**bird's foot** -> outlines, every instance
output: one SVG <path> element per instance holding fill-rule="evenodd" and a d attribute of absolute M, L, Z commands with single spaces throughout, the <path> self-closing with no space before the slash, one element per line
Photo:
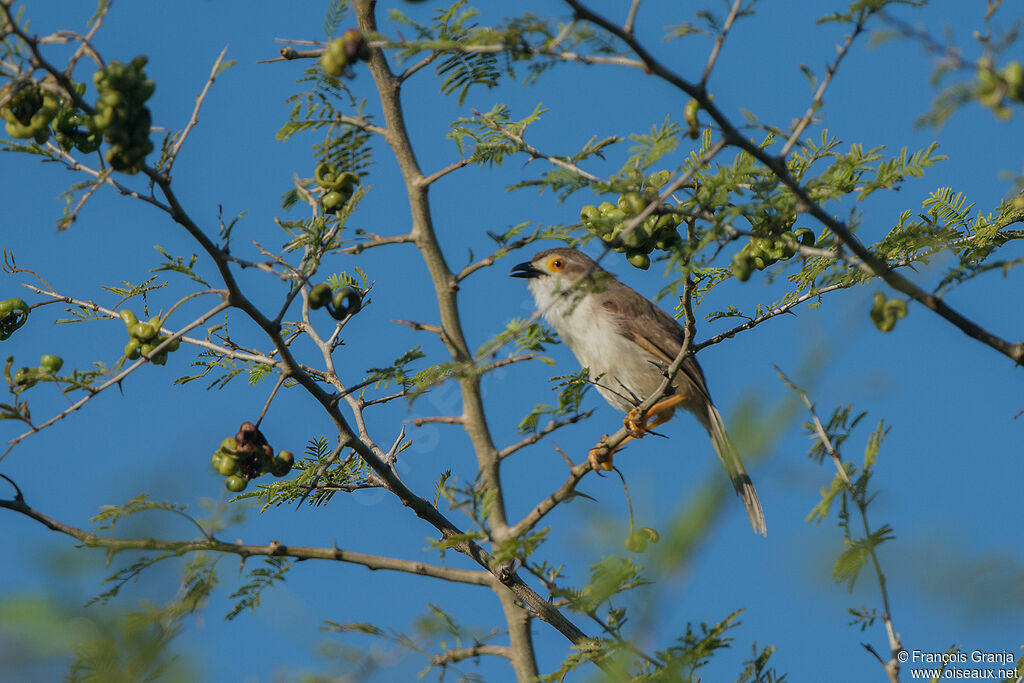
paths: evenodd
<path fill-rule="evenodd" d="M 627 432 L 632 438 L 637 439 L 642 438 L 646 433 L 648 429 L 647 422 L 648 416 L 636 406 L 626 416 L 623 420 L 624 426 Z"/>
<path fill-rule="evenodd" d="M 611 449 L 606 445 L 607 433 L 596 446 L 589 451 L 588 460 L 592 468 L 596 471 L 611 471 L 613 468 L 613 455 L 617 449 Z"/>

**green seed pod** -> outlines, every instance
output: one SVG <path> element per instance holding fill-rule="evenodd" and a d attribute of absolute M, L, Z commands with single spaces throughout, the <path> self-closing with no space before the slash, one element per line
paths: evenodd
<path fill-rule="evenodd" d="M 14 373 L 13 381 L 16 386 L 23 386 L 27 388 L 34 386 L 37 382 L 37 369 L 35 368 L 22 367 Z"/>
<path fill-rule="evenodd" d="M 622 240 L 617 239 L 612 242 L 608 242 L 609 246 L 617 253 L 625 253 L 628 249 Z"/>
<path fill-rule="evenodd" d="M 799 242 L 794 232 L 790 231 L 785 231 L 781 236 L 779 242 L 782 254 L 784 254 L 779 258 L 786 259 L 791 258 L 796 253 Z"/>
<path fill-rule="evenodd" d="M 873 296 L 873 302 L 872 311 L 876 311 L 881 312 L 885 304 L 886 300 L 884 293 L 880 291 L 876 291 Z"/>
<path fill-rule="evenodd" d="M 675 233 L 676 222 L 673 214 L 668 213 L 657 216 L 656 225 L 656 230 L 667 233 L 668 232 Z"/>
<path fill-rule="evenodd" d="M 340 320 L 348 316 L 358 313 L 361 308 L 362 298 L 362 294 L 354 288 L 350 287 L 344 287 L 332 296 L 332 309 L 330 312 L 335 319 Z"/>
<path fill-rule="evenodd" d="M 321 162 L 315 167 L 314 177 L 315 181 L 318 186 L 325 189 L 334 189 L 336 172 L 333 166 L 325 162 Z"/>
<path fill-rule="evenodd" d="M 636 530 L 637 534 L 645 536 L 651 543 L 658 543 L 660 540 L 660 535 L 656 530 L 652 528 L 644 527 Z"/>
<path fill-rule="evenodd" d="M 753 265 L 749 256 L 746 252 L 740 251 L 733 257 L 731 265 L 733 274 L 742 282 L 748 281 L 752 274 L 753 269 Z"/>
<path fill-rule="evenodd" d="M 211 460 L 211 465 L 215 471 L 219 472 L 221 465 L 222 461 L 224 457 L 219 450 L 213 453 Z"/>
<path fill-rule="evenodd" d="M 627 261 L 635 267 L 646 271 L 650 266 L 651 260 L 647 253 L 640 251 L 632 251 L 627 252 Z"/>
<path fill-rule="evenodd" d="M 350 197 L 355 186 L 359 184 L 359 177 L 357 174 L 350 171 L 346 171 L 337 175 L 335 189 L 342 191 L 348 191 L 348 196 Z"/>
<path fill-rule="evenodd" d="M 1024 101 L 1024 67 L 1019 61 L 1012 61 L 1007 65 L 1003 71 L 1003 78 L 1006 83 L 1007 94 L 1010 98 L 1019 102 Z"/>
<path fill-rule="evenodd" d="M 172 352 L 177 351 L 180 346 L 180 338 L 174 338 L 168 345 L 166 349 L 168 352 Z"/>
<path fill-rule="evenodd" d="M 654 174 L 648 177 L 646 183 L 649 187 L 659 188 L 666 184 L 672 175 L 669 170 L 665 169 Z"/>
<path fill-rule="evenodd" d="M 605 216 L 608 219 L 619 223 L 623 223 L 629 218 L 625 212 L 617 208 L 613 208 L 606 213 Z"/>
<path fill-rule="evenodd" d="M 119 312 L 119 316 L 129 329 L 134 325 L 138 323 L 138 320 L 135 314 L 131 310 L 125 309 Z"/>
<path fill-rule="evenodd" d="M 326 214 L 335 214 L 343 208 L 347 200 L 345 196 L 340 191 L 332 191 L 325 194 L 321 200 L 323 212 Z"/>
<path fill-rule="evenodd" d="M 153 325 L 147 322 L 143 323 L 137 323 L 131 326 L 129 330 L 129 334 L 142 342 L 146 342 L 151 340 L 156 336 L 157 332 Z"/>
<path fill-rule="evenodd" d="M 233 475 L 239 472 L 239 464 L 237 459 L 222 455 L 215 466 L 220 475 L 227 476 Z"/>
<path fill-rule="evenodd" d="M 124 356 L 131 360 L 137 360 L 140 356 L 140 343 L 138 339 L 132 338 L 124 348 Z"/>
<path fill-rule="evenodd" d="M 292 468 L 294 463 L 294 456 L 290 451 L 284 450 L 279 452 L 272 462 L 271 473 L 276 477 L 282 477 L 288 474 Z"/>
<path fill-rule="evenodd" d="M 18 329 L 24 325 L 29 315 L 30 309 L 22 299 L 18 298 L 11 298 L 0 302 L 0 340 L 6 340 Z"/>
<path fill-rule="evenodd" d="M 60 370 L 64 362 L 62 358 L 58 356 L 50 354 L 46 354 L 40 357 L 40 366 L 46 370 L 49 374 L 54 374 Z"/>
<path fill-rule="evenodd" d="M 610 212 L 617 209 L 616 205 L 606 201 L 601 203 L 598 207 L 598 209 L 602 215 L 606 215 Z"/>
<path fill-rule="evenodd" d="M 682 240 L 680 237 L 674 230 L 668 231 L 661 231 L 657 234 L 655 242 L 655 247 L 660 250 L 669 250 Z"/>
<path fill-rule="evenodd" d="M 699 128 L 698 113 L 700 105 L 697 99 L 691 98 L 687 103 L 684 109 L 684 119 L 689 128 L 688 134 L 691 139 L 696 139 L 699 135 Z"/>
<path fill-rule="evenodd" d="M 226 477 L 225 482 L 225 487 L 230 491 L 236 493 L 244 491 L 249 481 L 244 477 L 236 475 Z"/>
<path fill-rule="evenodd" d="M 884 309 L 886 314 L 900 319 L 906 317 L 908 310 L 906 301 L 902 299 L 894 299 L 886 301 Z"/>
<path fill-rule="evenodd" d="M 140 356 L 149 356 L 155 348 L 152 344 L 148 343 L 141 343 L 138 349 Z"/>
<path fill-rule="evenodd" d="M 645 240 L 645 236 L 642 232 L 639 225 L 638 227 L 627 233 L 623 233 L 621 236 L 625 245 L 633 250 L 635 250 L 639 248 Z"/>
<path fill-rule="evenodd" d="M 225 452 L 229 454 L 234 454 L 238 448 L 238 444 L 237 440 L 233 437 L 228 437 L 223 439 L 220 445 L 220 450 Z"/>
<path fill-rule="evenodd" d="M 639 554 L 646 550 L 648 543 L 647 538 L 640 534 L 633 532 L 625 539 L 624 544 L 628 551 Z"/>
<path fill-rule="evenodd" d="M 601 217 L 601 212 L 596 206 L 590 205 L 585 205 L 580 212 L 580 219 L 582 224 L 589 229 L 593 229 L 593 223 Z"/>
<path fill-rule="evenodd" d="M 802 246 L 814 247 L 816 241 L 815 236 L 812 230 L 805 228 L 796 229 L 793 234 L 799 241 Z"/>
<path fill-rule="evenodd" d="M 311 288 L 308 297 L 310 309 L 318 309 L 326 305 L 330 302 L 332 293 L 331 286 L 327 283 L 320 283 Z"/>
<path fill-rule="evenodd" d="M 646 208 L 647 203 L 639 192 L 628 192 L 621 195 L 617 203 L 618 208 L 630 215 L 634 215 L 638 214 Z"/>

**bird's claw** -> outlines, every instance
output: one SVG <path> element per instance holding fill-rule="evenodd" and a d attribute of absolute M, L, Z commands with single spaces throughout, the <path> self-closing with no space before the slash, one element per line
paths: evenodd
<path fill-rule="evenodd" d="M 624 426 L 627 432 L 632 438 L 637 439 L 641 438 L 647 433 L 647 416 L 638 408 L 633 408 L 623 420 Z"/>
<path fill-rule="evenodd" d="M 597 445 L 589 451 L 588 460 L 593 470 L 598 471 L 611 471 L 613 468 L 613 455 L 617 449 L 610 449 L 605 442 L 607 435 L 605 435 Z"/>

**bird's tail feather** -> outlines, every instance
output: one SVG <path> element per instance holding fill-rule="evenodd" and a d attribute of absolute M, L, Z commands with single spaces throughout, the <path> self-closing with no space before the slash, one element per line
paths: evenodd
<path fill-rule="evenodd" d="M 727 434 L 722 417 L 712 403 L 708 402 L 706 418 L 701 420 L 710 435 L 713 444 L 730 478 L 736 492 L 743 502 L 754 532 L 766 535 L 765 517 L 754 486 L 736 448 Z"/>

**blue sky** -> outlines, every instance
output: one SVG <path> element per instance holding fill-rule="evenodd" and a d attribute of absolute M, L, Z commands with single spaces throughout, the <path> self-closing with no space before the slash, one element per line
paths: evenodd
<path fill-rule="evenodd" d="M 874 284 L 827 297 L 821 307 L 777 319 L 699 354 L 713 395 L 728 424 L 744 409 L 761 419 L 785 412 L 794 398 L 775 376 L 774 363 L 806 387 L 826 419 L 836 405 L 849 403 L 870 414 L 847 444 L 846 458 L 859 462 L 867 435 L 881 417 L 891 426 L 876 472 L 872 522 L 893 524 L 897 539 L 881 548 L 895 623 L 907 649 L 1018 650 L 1023 625 L 1020 493 L 1024 392 L 1009 361 L 918 306 L 886 336 L 867 317 Z M 277 54 L 275 38 L 322 39 L 322 3 L 230 3 L 115 4 L 96 41 L 106 59 L 148 55 L 154 125 L 179 130 L 220 49 L 239 63 L 217 81 L 175 169 L 174 182 L 187 211 L 211 233 L 220 207 L 228 217 L 247 210 L 236 231 L 235 252 L 254 257 L 248 238 L 272 248 L 284 241 L 273 220 L 294 174 L 311 175 L 313 135 L 274 141 L 304 63 L 256 64 Z M 802 413 L 793 412 L 748 463 L 768 519 L 768 539 L 751 535 L 741 504 L 729 497 L 708 537 L 685 565 L 654 568 L 661 593 L 654 608 L 651 649 L 668 646 L 691 622 L 717 622 L 738 607 L 746 608 L 732 648 L 715 659 L 706 680 L 733 680 L 753 641 L 778 648 L 772 663 L 793 680 L 863 681 L 882 677 L 880 667 L 859 643 L 886 649 L 882 627 L 850 628 L 847 607 L 879 605 L 877 586 L 866 573 L 850 595 L 829 577 L 841 540 L 833 521 L 816 526 L 803 522 L 833 471 L 809 463 Z M 141 491 L 198 508 L 203 499 L 221 500 L 224 488 L 206 463 L 219 440 L 260 411 L 270 386 L 249 389 L 240 379 L 221 392 L 169 385 L 189 370 L 187 348 L 162 368 L 146 368 L 81 412 L 19 446 L 0 466 L 44 513 L 84 528 L 100 505 L 124 502 Z M 367 637 L 320 634 L 321 621 L 368 621 L 407 630 L 430 601 L 486 632 L 501 614 L 488 591 L 331 563 L 301 562 L 255 613 L 224 623 L 238 579 L 235 559 L 220 563 L 222 584 L 204 615 L 176 643 L 207 680 L 273 680 L 276 672 L 319 668 L 314 646 L 325 640 L 376 649 Z M 951 186 L 987 212 L 1009 189 L 1000 172 L 1021 170 L 1020 117 L 1001 123 L 977 106 L 960 111 L 940 132 L 913 127 L 932 99 L 930 59 L 918 45 L 897 41 L 870 50 L 864 40 L 842 67 L 822 110 L 830 131 L 845 142 L 915 151 L 937 138 L 948 161 L 863 205 L 865 242 L 886 234 L 903 208 L 915 209 L 937 187 Z M 164 215 L 107 191 L 99 193 L 70 230 L 57 234 L 58 194 L 76 178 L 59 168 L 4 154 L 0 174 L 6 181 L 2 243 L 63 293 L 111 306 L 117 300 L 99 286 L 142 281 L 159 261 L 152 244 L 186 256 L 198 248 Z M 521 118 L 541 102 L 550 111 L 530 131 L 530 143 L 550 153 L 569 153 L 592 137 L 646 131 L 669 115 L 680 122 L 685 97 L 633 70 L 570 66 L 550 72 L 535 86 L 472 90 L 464 105 L 441 96 L 426 69 L 406 89 L 407 120 L 420 163 L 428 174 L 459 158 L 444 134 L 451 119 L 504 102 Z M 710 85 L 722 110 L 738 119 L 743 108 L 779 126 L 802 114 L 811 95 L 798 63 L 821 73 L 843 29 L 813 21 L 833 5 L 802 1 L 764 4 L 731 33 Z M 435 226 L 452 268 L 493 250 L 486 233 L 520 223 L 575 223 L 580 205 L 601 201 L 582 192 L 563 204 L 527 189 L 508 194 L 504 187 L 538 170 L 516 158 L 500 168 L 460 170 L 431 188 Z M 445 352 L 436 340 L 388 322 L 394 318 L 437 322 L 435 302 L 416 249 L 403 245 L 332 257 L 323 272 L 363 268 L 375 282 L 372 304 L 351 323 L 339 355 L 354 381 L 418 343 L 440 362 Z M 433 530 L 381 492 L 339 496 L 325 509 L 274 509 L 222 534 L 225 539 L 338 547 L 437 562 L 425 545 Z M 642 525 L 664 530 L 708 480 L 725 481 L 701 427 L 684 416 L 618 457 Z M 67 552 L 72 544 L 24 518 L 7 513 L 0 537 L 14 549 L 0 570 L 7 594 L 44 594 L 75 607 L 104 589 L 101 551 Z M 598 501 L 579 500 L 550 515 L 551 537 L 541 554 L 581 581 L 592 562 L 623 549 L 625 505 L 618 479 L 590 477 L 579 488 Z M 51 306 L 2 346 L 18 365 L 33 365 L 39 353 L 60 353 L 70 367 L 115 361 L 124 342 L 120 323 L 51 327 Z M 526 363 L 484 380 L 489 420 L 499 447 L 517 440 L 516 424 L 536 402 L 552 400 L 547 378 L 577 370 L 570 351 L 557 345 L 549 350 L 558 367 Z M 471 348 L 533 308 L 523 282 L 506 277 L 508 268 L 532 254 L 533 247 L 467 279 L 459 296 Z M 445 469 L 471 479 L 475 462 L 467 439 L 455 426 L 415 427 L 398 471 L 424 497 Z M 1008 340 L 1020 338 L 1022 275 L 990 273 L 952 292 L 947 301 Z M 502 470 L 510 516 L 517 519 L 566 477 L 562 459 L 546 441 L 507 462 Z M 410 218 L 395 164 L 378 144 L 370 194 L 351 224 L 384 235 L 406 232 Z M 704 67 L 707 39 L 660 43 L 661 26 L 694 17 L 671 2 L 644 2 L 637 29 L 665 61 L 691 79 Z M 292 390 L 275 403 L 263 428 L 273 443 L 297 451 L 330 428 L 311 400 Z M 367 418 L 382 443 L 396 437 L 402 419 L 460 412 L 456 387 L 447 384 L 412 405 L 390 405 Z M 756 278 L 718 288 L 697 311 L 700 340 L 729 328 L 729 321 L 702 322 L 704 314 L 733 305 L 749 310 L 779 293 Z M 983 8 L 946 3 L 903 15 L 969 45 Z M 621 417 L 594 394 L 586 400 L 596 417 L 554 437 L 565 452 L 581 455 L 602 433 L 616 430 Z M 135 610 L 140 600 L 165 601 L 177 591 L 176 575 L 167 568 L 126 588 L 113 607 Z M 83 26 L 88 9 L 37 1 L 29 9 L 35 32 Z M 654 296 L 663 281 L 659 265 L 644 273 L 612 259 L 604 264 L 641 292 Z M 551 670 L 567 650 L 563 638 L 540 622 L 534 626 L 543 670 Z M 190 536 L 188 525 L 153 514 L 123 531 L 171 538 Z M 265 275 L 242 273 L 258 303 L 276 307 L 280 295 Z M 409 655 L 372 680 L 396 680 L 418 672 L 425 662 Z M 588 169 L 606 176 L 619 168 L 626 144 Z M 60 411 L 62 399 L 37 390 L 36 417 Z M 353 86 L 377 110 L 370 74 L 359 68 Z M 152 302 L 165 309 L 186 284 L 174 279 Z M 508 668 L 485 661 L 487 680 L 511 680 Z M 925 287 L 935 283 L 936 271 L 925 268 L 912 276 Z M 83 563 L 73 580 L 59 578 L 70 563 Z M 401 9 L 425 18 L 430 3 Z M 449 552 L 445 563 L 468 568 L 469 562 Z M 5 441 L 21 431 L 7 422 L 0 433 Z M 548 12 L 556 3 L 526 3 L 523 7 Z M 626 3 L 598 4 L 618 17 Z M 5 298 L 21 289 L 7 276 Z M 232 334 L 255 334 L 239 321 Z M 266 638 L 282 647 L 250 647 Z"/>

